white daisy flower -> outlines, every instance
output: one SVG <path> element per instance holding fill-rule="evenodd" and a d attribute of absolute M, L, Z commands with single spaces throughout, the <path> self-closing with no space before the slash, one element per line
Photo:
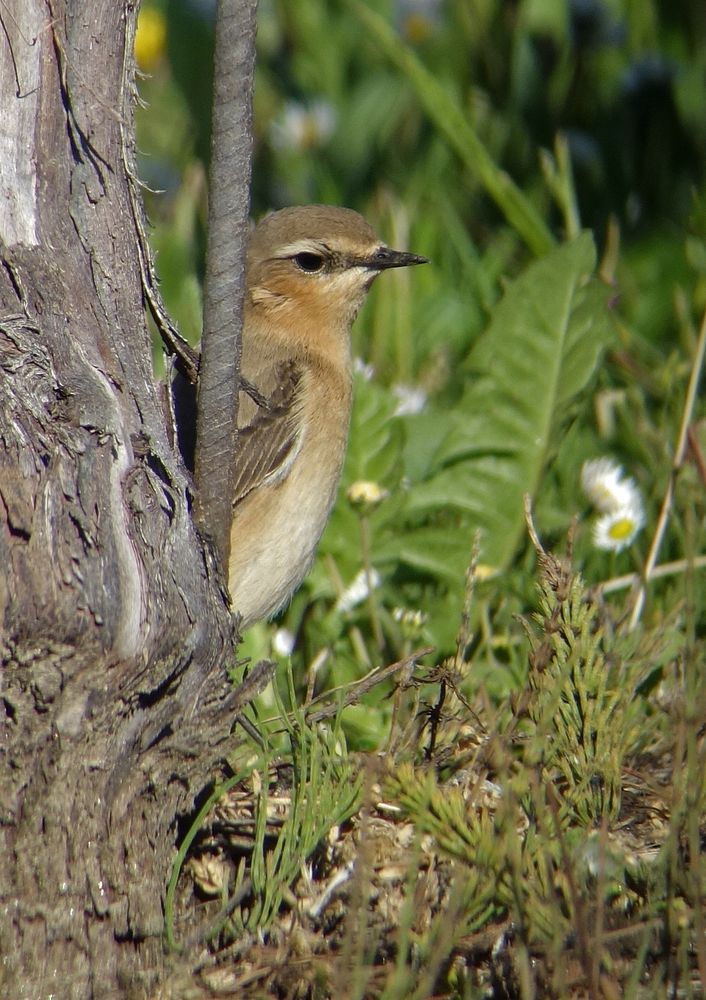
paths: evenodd
<path fill-rule="evenodd" d="M 377 588 L 382 581 L 376 569 L 371 569 L 369 573 L 365 570 L 361 570 L 339 598 L 335 606 L 336 610 L 340 612 L 348 612 L 363 602 L 368 596 L 372 590 Z"/>
<path fill-rule="evenodd" d="M 333 107 L 325 100 L 316 100 L 307 105 L 293 101 L 287 102 L 278 118 L 271 124 L 271 137 L 273 145 L 278 149 L 302 152 L 322 146 L 331 138 L 336 126 L 336 115 Z"/>
<path fill-rule="evenodd" d="M 419 609 L 412 609 L 398 606 L 393 609 L 392 615 L 394 620 L 401 624 L 410 625 L 416 628 L 421 628 L 423 624 L 427 621 L 428 615 Z"/>
<path fill-rule="evenodd" d="M 600 549 L 618 552 L 630 545 L 644 524 L 645 518 L 641 501 L 638 496 L 637 501 L 603 514 L 595 523 L 593 531 L 594 544 Z"/>
<path fill-rule="evenodd" d="M 356 373 L 361 375 L 365 381 L 370 381 L 374 378 L 375 372 L 374 366 L 370 363 L 366 363 L 361 357 L 355 357 L 353 363 L 353 368 Z"/>
<path fill-rule="evenodd" d="M 624 476 L 624 469 L 611 458 L 601 458 L 584 462 L 581 473 L 581 482 L 584 493 L 596 508 L 603 514 L 610 514 L 635 506 L 641 510 L 642 504 L 638 487 L 632 478 Z"/>
<path fill-rule="evenodd" d="M 275 633 L 272 640 L 272 646 L 275 653 L 282 656 L 286 657 L 290 656 L 294 648 L 296 639 L 294 634 L 286 628 L 279 628 Z"/>
<path fill-rule="evenodd" d="M 400 31 L 408 41 L 414 44 L 422 43 L 439 27 L 442 17 L 442 0 L 396 0 L 395 7 L 395 20 Z"/>
<path fill-rule="evenodd" d="M 420 609 L 416 609 L 400 607 L 395 607 L 392 613 L 393 619 L 400 624 L 404 636 L 408 638 L 417 638 L 421 633 L 425 624 L 428 619 L 428 615 Z"/>
<path fill-rule="evenodd" d="M 416 387 L 400 384 L 398 384 L 392 387 L 392 393 L 397 398 L 398 402 L 393 415 L 398 416 L 416 414 L 423 411 L 427 402 L 427 396 L 423 389 Z"/>

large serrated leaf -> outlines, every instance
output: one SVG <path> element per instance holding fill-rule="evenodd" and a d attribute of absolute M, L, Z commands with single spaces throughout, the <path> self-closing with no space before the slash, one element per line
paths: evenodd
<path fill-rule="evenodd" d="M 343 477 L 344 487 L 354 481 L 360 479 L 373 480 L 382 486 L 389 488 L 395 485 L 401 474 L 401 456 L 404 440 L 403 426 L 393 416 L 396 403 L 389 391 L 374 383 L 358 378 L 355 383 L 355 394 L 350 433 L 350 440 Z"/>
<path fill-rule="evenodd" d="M 414 513 L 450 505 L 470 514 L 471 529 L 482 529 L 482 561 L 500 569 L 508 566 L 523 530 L 523 494 L 535 494 L 547 458 L 569 404 L 592 376 L 602 348 L 611 336 L 612 325 L 606 304 L 609 290 L 593 277 L 595 250 L 591 236 L 586 233 L 534 263 L 509 286 L 494 312 L 491 324 L 468 359 L 474 374 L 455 417 L 455 425 L 436 455 L 436 472 L 410 490 L 407 509 Z"/>

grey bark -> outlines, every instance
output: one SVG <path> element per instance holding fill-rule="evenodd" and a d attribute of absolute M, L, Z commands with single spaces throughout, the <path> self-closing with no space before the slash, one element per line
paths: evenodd
<path fill-rule="evenodd" d="M 245 274 L 245 250 L 249 218 L 252 141 L 252 93 L 254 72 L 257 0 L 219 0 L 216 27 L 212 144 L 209 184 L 209 222 L 204 304 L 204 324 L 197 401 L 195 473 L 200 521 L 207 526 L 226 573 L 230 546 L 235 449 Z"/>
<path fill-rule="evenodd" d="M 3 0 L 0 15 L 0 277 L 0 854 L 0 996 L 79 998 L 148 993 L 162 966 L 162 900 L 177 837 L 177 826 L 228 749 L 229 720 L 240 702 L 227 680 L 223 666 L 235 647 L 232 620 L 191 520 L 188 477 L 171 444 L 153 375 L 142 297 L 152 295 L 133 167 L 131 60 L 136 9 L 110 0 Z"/>

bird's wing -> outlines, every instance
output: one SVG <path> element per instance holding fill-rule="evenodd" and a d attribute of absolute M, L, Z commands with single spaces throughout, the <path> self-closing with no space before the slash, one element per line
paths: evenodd
<path fill-rule="evenodd" d="M 251 422 L 239 430 L 236 448 L 236 462 L 233 501 L 235 507 L 252 491 L 262 485 L 265 481 L 274 482 L 285 476 L 297 454 L 301 441 L 302 429 L 298 402 L 303 370 L 293 362 L 284 362 L 277 367 L 275 388 L 267 400 L 267 408 L 262 407 L 257 410 Z"/>

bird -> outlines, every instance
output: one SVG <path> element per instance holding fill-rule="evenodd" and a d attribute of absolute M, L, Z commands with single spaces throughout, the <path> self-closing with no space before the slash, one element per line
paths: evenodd
<path fill-rule="evenodd" d="M 247 252 L 241 374 L 228 581 L 233 608 L 239 613 L 241 630 L 272 616 L 287 604 L 311 567 L 317 547 L 335 501 L 347 447 L 352 400 L 351 327 L 375 279 L 383 270 L 427 263 L 426 257 L 388 247 L 364 218 L 351 209 L 323 204 L 284 208 L 267 215 L 251 232 Z"/>

